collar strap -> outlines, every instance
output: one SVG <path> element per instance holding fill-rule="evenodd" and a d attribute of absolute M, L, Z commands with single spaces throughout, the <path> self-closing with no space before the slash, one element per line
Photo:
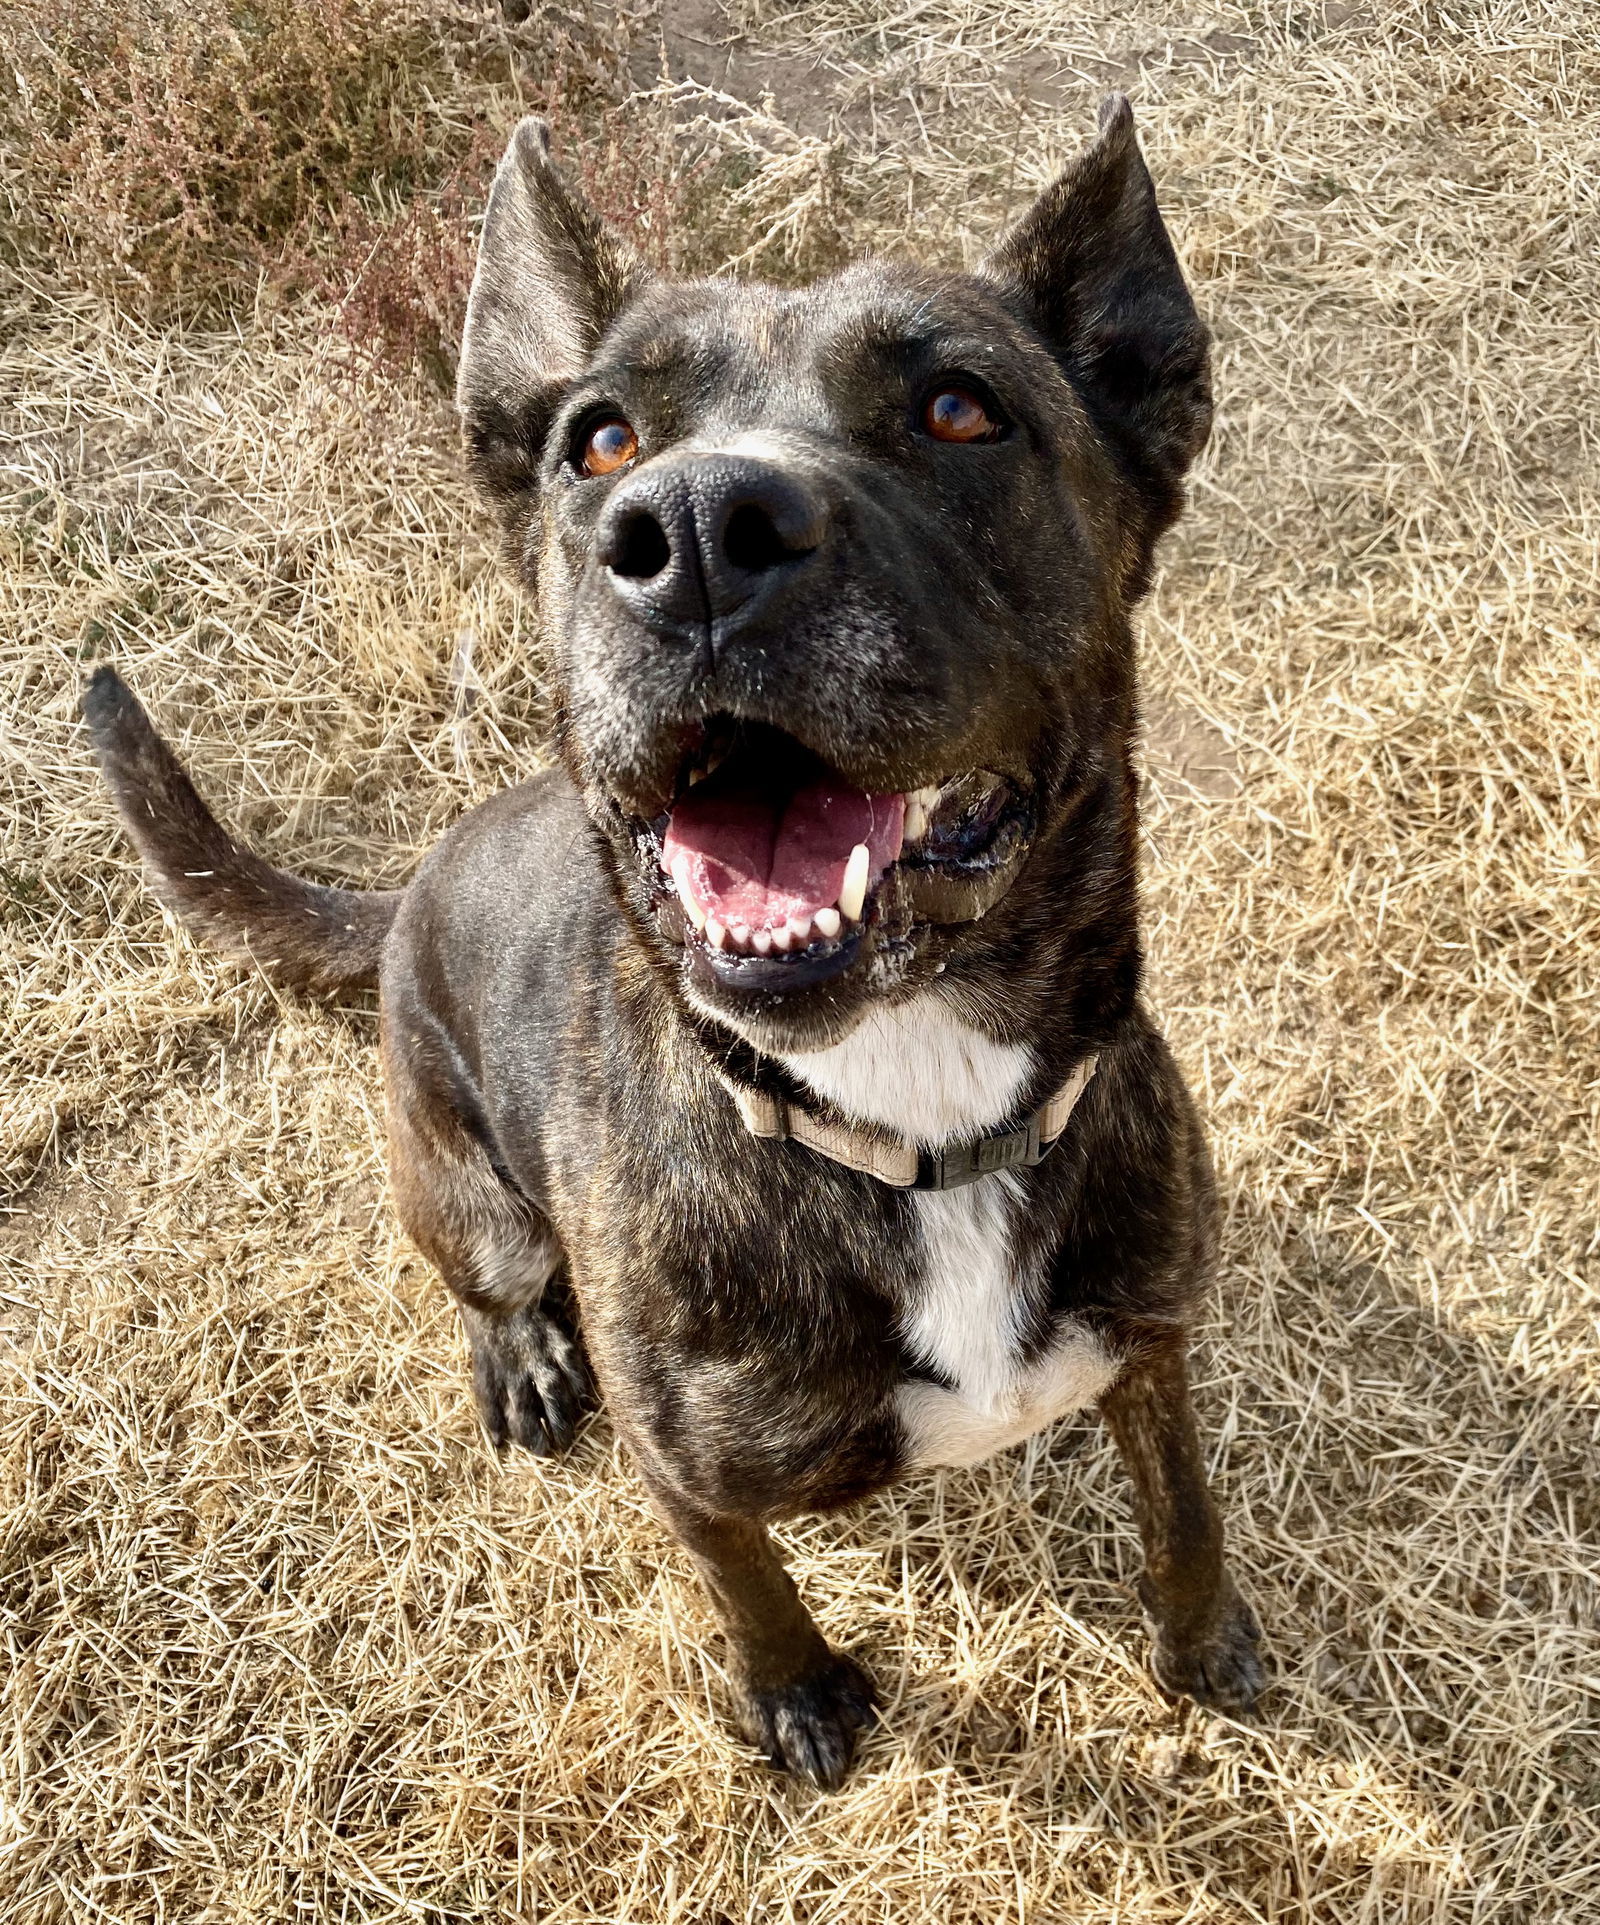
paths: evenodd
<path fill-rule="evenodd" d="M 726 1082 L 747 1129 L 756 1138 L 797 1141 L 833 1161 L 867 1174 L 892 1188 L 946 1190 L 961 1187 L 991 1173 L 1037 1165 L 1060 1136 L 1097 1067 L 1097 1056 L 1090 1054 L 1079 1063 L 1059 1090 L 1020 1127 L 979 1137 L 974 1141 L 930 1150 L 887 1138 L 879 1132 L 827 1121 L 780 1098 Z"/>

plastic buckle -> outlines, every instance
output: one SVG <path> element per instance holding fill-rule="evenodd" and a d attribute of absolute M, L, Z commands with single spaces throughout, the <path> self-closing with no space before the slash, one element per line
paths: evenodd
<path fill-rule="evenodd" d="M 1040 1141 L 1040 1120 L 1037 1112 L 1023 1128 L 981 1138 L 972 1144 L 920 1151 L 917 1176 L 912 1188 L 923 1190 L 947 1190 L 963 1187 L 988 1174 L 1039 1164 L 1049 1146 Z"/>

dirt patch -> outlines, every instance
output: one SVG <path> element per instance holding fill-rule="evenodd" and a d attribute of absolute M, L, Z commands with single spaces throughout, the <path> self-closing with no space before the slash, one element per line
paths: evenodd
<path fill-rule="evenodd" d="M 1143 704 L 1145 758 L 1153 778 L 1163 784 L 1177 783 L 1193 795 L 1207 801 L 1222 801 L 1237 796 L 1244 786 L 1240 758 L 1221 729 L 1190 706 L 1158 694 L 1146 694 Z"/>

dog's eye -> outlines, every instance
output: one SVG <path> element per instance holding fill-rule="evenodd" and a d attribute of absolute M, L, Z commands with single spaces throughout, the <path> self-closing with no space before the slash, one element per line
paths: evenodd
<path fill-rule="evenodd" d="M 622 417 L 610 417 L 593 424 L 583 437 L 577 455 L 577 464 L 585 476 L 601 476 L 616 472 L 634 459 L 638 451 L 638 438 L 632 426 Z"/>
<path fill-rule="evenodd" d="M 972 443 L 998 440 L 1002 427 L 978 397 L 968 389 L 958 386 L 948 386 L 935 391 L 924 404 L 922 420 L 924 431 L 932 438 L 948 442 Z"/>

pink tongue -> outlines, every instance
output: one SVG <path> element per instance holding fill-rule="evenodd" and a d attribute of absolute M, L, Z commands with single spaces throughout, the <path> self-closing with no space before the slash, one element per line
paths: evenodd
<path fill-rule="evenodd" d="M 792 919 L 811 915 L 837 903 L 852 848 L 865 842 L 869 850 L 869 889 L 900 853 L 905 798 L 899 794 L 871 797 L 849 788 L 818 782 L 798 790 L 782 801 L 750 789 L 701 798 L 692 790 L 672 810 L 664 843 L 665 864 L 682 894 L 691 895 L 704 914 L 728 926 L 743 924 L 753 931 L 777 929 Z"/>

